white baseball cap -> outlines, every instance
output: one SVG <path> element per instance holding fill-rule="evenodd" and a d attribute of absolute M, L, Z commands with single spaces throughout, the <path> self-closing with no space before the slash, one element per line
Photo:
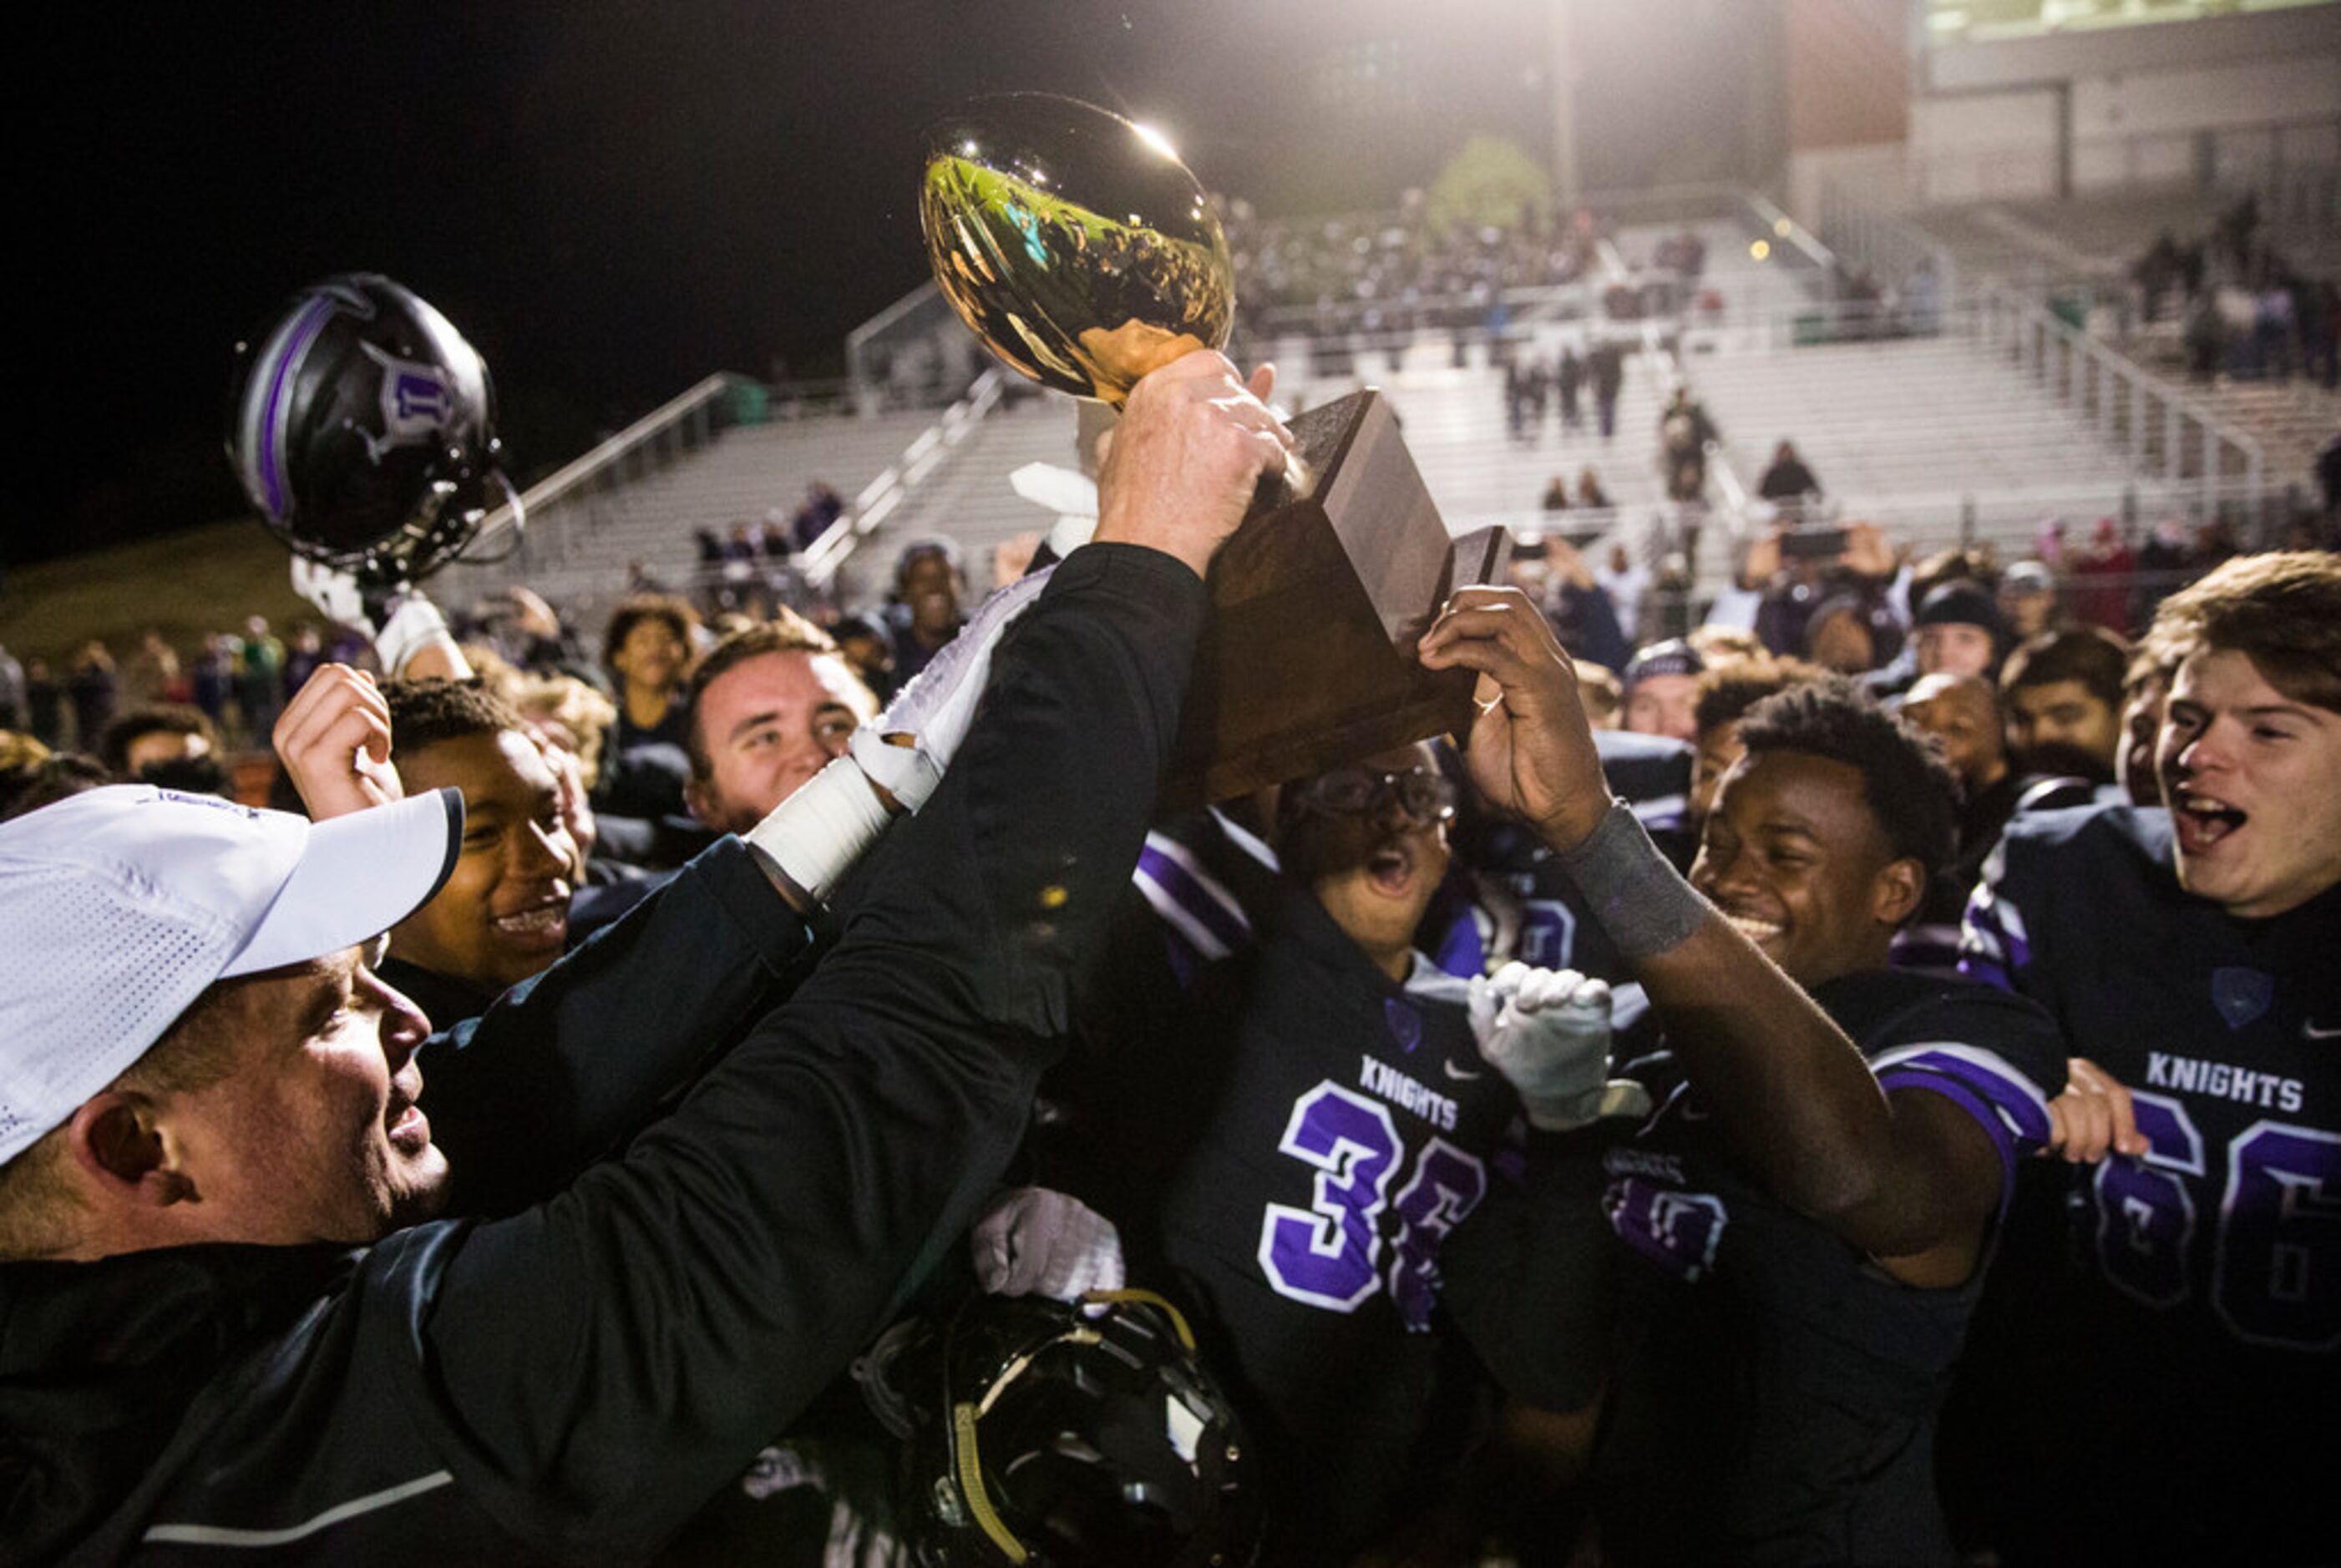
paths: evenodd
<path fill-rule="evenodd" d="M 372 939 L 433 898 L 452 869 L 462 842 L 462 797 L 452 788 L 314 824 L 303 817 L 147 786 L 112 786 L 81 793 L 0 825 L 0 1164 L 4 1166 L 137 1061 L 214 981 L 306 961 Z"/>

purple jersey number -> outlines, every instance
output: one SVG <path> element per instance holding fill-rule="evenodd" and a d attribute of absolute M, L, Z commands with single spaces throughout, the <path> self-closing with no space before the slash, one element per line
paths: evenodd
<path fill-rule="evenodd" d="M 1344 1313 L 1352 1311 L 1378 1288 L 1380 1243 L 1379 1220 L 1401 1146 L 1388 1110 L 1373 1100 L 1327 1081 L 1296 1100 L 1279 1148 L 1319 1170 L 1310 1209 L 1270 1203 L 1263 1220 L 1258 1257 L 1278 1292 L 1311 1305 Z"/>
<path fill-rule="evenodd" d="M 1391 1297 L 1409 1330 L 1428 1330 L 1439 1285 L 1438 1251 L 1443 1237 L 1478 1206 L 1486 1190 L 1485 1168 L 1479 1160 L 1439 1138 L 1433 1138 L 1418 1156 L 1413 1176 L 1394 1202 L 1400 1226 L 1388 1283 Z"/>
<path fill-rule="evenodd" d="M 1258 1256 L 1268 1281 L 1280 1295 L 1342 1314 L 1354 1311 L 1380 1288 L 1380 1221 L 1404 1146 L 1387 1107 L 1329 1080 L 1296 1100 L 1279 1149 L 1318 1170 L 1310 1208 L 1270 1203 L 1263 1216 Z M 1394 1302 L 1409 1329 L 1427 1329 L 1438 1284 L 1437 1254 L 1439 1240 L 1476 1206 L 1486 1190 L 1481 1161 L 1436 1137 L 1422 1151 L 1395 1205 L 1399 1225 L 1389 1285 Z"/>
<path fill-rule="evenodd" d="M 2211 1305 L 2223 1323 L 2242 1340 L 2271 1345 L 2330 1352 L 2341 1343 L 2341 1135 L 2263 1120 L 2242 1132 L 2228 1146 L 2226 1181 L 2216 1230 Z M 2149 1305 L 2174 1306 L 2189 1296 L 2189 1263 L 2197 1226 L 2197 1206 L 2185 1178 L 2207 1175 L 2203 1139 L 2182 1103 L 2165 1096 L 2132 1090 L 2137 1126 L 2150 1146 L 2142 1160 L 2109 1156 L 2096 1176 L 2098 1257 L 2112 1283 Z"/>

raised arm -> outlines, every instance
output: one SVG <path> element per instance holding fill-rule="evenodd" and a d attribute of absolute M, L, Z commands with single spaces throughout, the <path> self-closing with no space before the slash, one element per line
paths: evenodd
<path fill-rule="evenodd" d="M 1708 904 L 1659 854 L 1626 809 L 1609 799 L 1567 655 L 1527 600 L 1511 590 L 1477 589 L 1462 591 L 1421 643 L 1425 666 L 1479 670 L 1484 706 L 1469 737 L 1466 754 L 1476 782 L 1496 805 L 1521 815 L 1560 856 L 1665 1023 L 1668 1040 L 1699 1091 L 1701 1105 L 1779 1200 L 1879 1258 L 1915 1258 L 1908 1272 L 1937 1284 L 1965 1276 L 1999 1198 L 2003 1163 L 1989 1134 L 1948 1097 L 1918 1089 L 1886 1094 L 1859 1050 L 1812 999 Z"/>
<path fill-rule="evenodd" d="M 993 660 L 991 690 L 953 765 L 931 799 L 881 846 L 836 947 L 795 993 L 616 1159 L 596 1165 L 555 1201 L 498 1224 L 406 1232 L 374 1252 L 393 1342 L 421 1349 L 430 1374 L 399 1384 L 410 1417 L 448 1438 L 443 1450 L 522 1534 L 543 1542 L 566 1513 L 560 1537 L 612 1555 L 638 1554 L 791 1419 L 882 1323 L 911 1278 L 968 1225 L 1021 1137 L 1034 1083 L 1065 1023 L 1067 981 L 1096 942 L 1141 849 L 1203 612 L 1200 570 L 1241 516 L 1258 475 L 1281 466 L 1282 440 L 1222 360 L 1197 355 L 1178 376 L 1134 393 L 1107 481 L 1111 526 L 1063 564 Z M 1142 484 L 1151 502 L 1116 511 L 1115 484 Z M 520 1320 L 511 1308 L 517 1281 L 537 1307 Z M 688 971 L 654 978 L 658 987 L 690 986 Z"/>

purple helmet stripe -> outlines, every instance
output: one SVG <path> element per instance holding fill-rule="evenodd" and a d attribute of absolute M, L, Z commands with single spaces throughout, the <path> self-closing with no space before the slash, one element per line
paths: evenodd
<path fill-rule="evenodd" d="M 320 295 L 309 299 L 277 340 L 274 363 L 264 367 L 268 391 L 259 414 L 254 453 L 260 501 L 272 519 L 282 521 L 288 508 L 289 479 L 285 471 L 284 457 L 284 423 L 289 417 L 288 384 L 311 345 L 337 307 L 332 299 Z"/>

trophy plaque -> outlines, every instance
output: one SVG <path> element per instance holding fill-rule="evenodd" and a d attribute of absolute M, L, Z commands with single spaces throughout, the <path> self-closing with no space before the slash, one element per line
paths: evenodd
<path fill-rule="evenodd" d="M 1370 388 L 1290 421 L 1300 451 L 1287 477 L 1264 481 L 1250 514 L 1216 558 L 1207 581 L 1211 603 L 1162 801 L 1169 808 L 1220 799 L 1469 725 L 1475 676 L 1469 670 L 1424 671 L 1413 646 L 1454 587 L 1501 580 L 1507 541 L 1498 529 L 1450 541 L 1380 393 Z M 1120 408 L 1141 376 L 1197 348 L 1222 349 L 1233 324 L 1231 259 L 1203 189 L 1160 136 L 1092 104 L 1037 93 L 978 100 L 929 130 L 921 221 L 940 289 L 993 352 L 1031 380 Z"/>

